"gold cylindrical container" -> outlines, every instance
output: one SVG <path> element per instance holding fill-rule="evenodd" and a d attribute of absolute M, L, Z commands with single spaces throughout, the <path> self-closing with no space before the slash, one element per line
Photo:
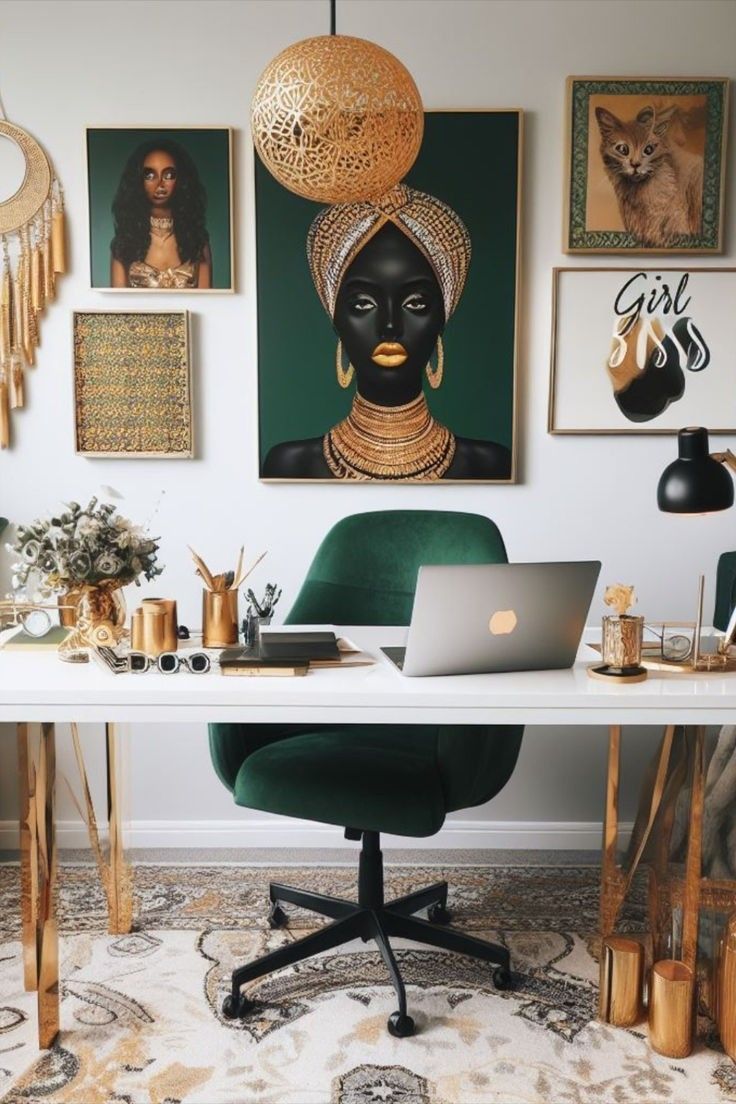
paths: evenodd
<path fill-rule="evenodd" d="M 634 1025 L 642 1018 L 642 993 L 644 958 L 644 948 L 639 941 L 612 935 L 603 941 L 600 964 L 600 991 L 599 1014 L 601 1020 L 616 1026 L 627 1027 Z"/>
<path fill-rule="evenodd" d="M 203 590 L 203 647 L 208 648 L 228 647 L 238 642 L 238 590 L 227 590 L 219 592 Z"/>
<path fill-rule="evenodd" d="M 624 671 L 626 669 L 640 666 L 641 660 L 644 620 L 643 616 L 619 615 L 611 615 L 602 617 L 602 656 L 603 664 L 614 670 Z"/>
<path fill-rule="evenodd" d="M 163 632 L 163 651 L 178 651 L 178 637 L 177 608 L 175 600 L 156 598 L 145 598 L 142 602 L 144 618 L 149 607 L 156 606 L 163 610 L 164 619 Z"/>
<path fill-rule="evenodd" d="M 143 615 L 142 611 L 139 607 L 131 614 L 131 650 L 135 652 L 140 652 L 144 651 L 143 628 Z"/>
<path fill-rule="evenodd" d="M 694 1012 L 694 994 L 695 988 L 693 971 L 682 962 L 675 960 L 661 960 L 652 966 L 649 995 L 649 1043 L 655 1051 L 668 1057 L 683 1058 L 690 1054 L 693 1046 Z"/>
<path fill-rule="evenodd" d="M 168 650 L 166 646 L 166 614 L 164 609 L 156 603 L 148 603 L 144 600 L 139 608 L 140 618 L 140 628 L 136 634 L 140 640 L 140 647 L 136 649 L 143 652 L 153 658 Z"/>
<path fill-rule="evenodd" d="M 736 1060 L 736 912 L 728 920 L 720 954 L 718 981 L 718 1024 L 721 1041 L 725 1052 L 732 1060 Z"/>

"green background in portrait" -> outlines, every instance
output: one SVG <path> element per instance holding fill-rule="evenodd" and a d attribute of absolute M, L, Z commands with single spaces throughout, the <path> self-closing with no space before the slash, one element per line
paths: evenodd
<path fill-rule="evenodd" d="M 457 435 L 494 441 L 513 448 L 513 423 L 519 113 L 511 111 L 489 112 L 427 112 L 422 150 L 405 182 L 446 202 L 462 217 L 471 236 L 473 254 L 464 294 L 444 333 L 445 362 L 444 381 L 436 392 L 424 386 L 432 413 Z M 306 259 L 307 231 L 320 206 L 290 193 L 271 177 L 255 156 L 259 369 L 260 465 L 274 443 L 322 435 L 349 412 L 354 387 L 341 391 L 336 379 L 335 356 L 337 337 L 316 293 Z"/>
<path fill-rule="evenodd" d="M 229 131 L 225 129 L 139 128 L 88 129 L 87 142 L 91 264 L 91 287 L 110 288 L 110 245 L 114 230 L 111 206 L 125 165 L 130 155 L 139 144 L 158 136 L 178 142 L 192 157 L 207 195 L 206 225 L 209 234 L 213 258 L 212 288 L 227 289 L 231 288 Z"/>

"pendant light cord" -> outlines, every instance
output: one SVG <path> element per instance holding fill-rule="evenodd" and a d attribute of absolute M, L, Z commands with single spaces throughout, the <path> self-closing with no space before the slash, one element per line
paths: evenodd
<path fill-rule="evenodd" d="M 330 35 L 336 35 L 336 0 L 330 0 Z"/>

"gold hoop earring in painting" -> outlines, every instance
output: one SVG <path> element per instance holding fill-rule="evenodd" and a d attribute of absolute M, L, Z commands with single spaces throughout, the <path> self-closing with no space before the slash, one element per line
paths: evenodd
<path fill-rule="evenodd" d="M 338 340 L 336 355 L 336 372 L 338 382 L 341 388 L 346 389 L 350 386 L 354 376 L 354 367 L 349 362 L 346 370 L 343 366 L 342 347 L 342 340 Z"/>
<path fill-rule="evenodd" d="M 437 354 L 437 364 L 436 369 L 432 370 L 431 361 L 426 365 L 426 373 L 427 379 L 431 388 L 436 389 L 440 387 L 443 378 L 444 364 L 444 351 L 441 336 L 438 336 L 436 348 Z"/>

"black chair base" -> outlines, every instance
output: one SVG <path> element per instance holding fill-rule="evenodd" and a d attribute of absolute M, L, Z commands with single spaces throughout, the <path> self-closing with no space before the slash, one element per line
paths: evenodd
<path fill-rule="evenodd" d="M 388 1030 L 393 1036 L 404 1037 L 414 1033 L 414 1022 L 407 1012 L 406 990 L 388 937 L 394 936 L 474 957 L 493 964 L 492 979 L 496 989 L 508 989 L 511 984 L 509 951 L 502 946 L 481 940 L 444 926 L 451 919 L 447 907 L 447 882 L 440 882 L 384 904 L 382 860 L 377 833 L 364 832 L 360 860 L 358 903 L 275 883 L 270 884 L 269 924 L 275 928 L 285 926 L 289 919 L 280 905 L 292 904 L 330 918 L 332 922 L 310 934 L 236 969 L 232 975 L 232 989 L 223 1002 L 222 1013 L 228 1019 L 245 1018 L 256 1005 L 240 991 L 243 985 L 278 969 L 292 965 L 357 938 L 375 941 L 385 963 L 399 1002 L 399 1009 L 388 1018 Z M 429 920 L 420 919 L 413 914 L 428 908 Z"/>

